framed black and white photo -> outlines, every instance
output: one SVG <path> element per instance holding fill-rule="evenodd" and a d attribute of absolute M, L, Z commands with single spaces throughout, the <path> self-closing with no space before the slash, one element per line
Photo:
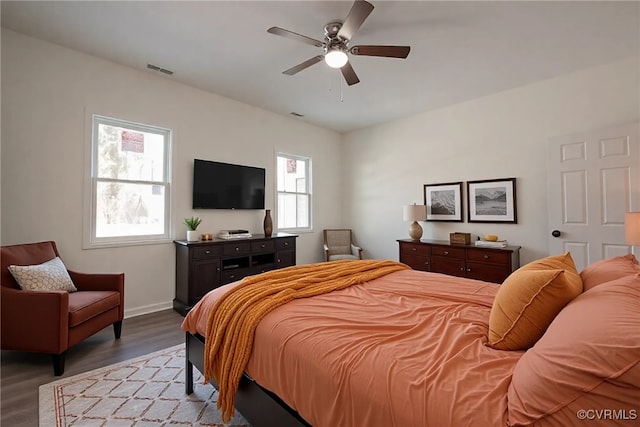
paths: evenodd
<path fill-rule="evenodd" d="M 467 194 L 468 222 L 517 223 L 516 196 L 516 178 L 506 178 L 504 179 L 498 179 L 467 182 Z"/>
<path fill-rule="evenodd" d="M 463 222 L 462 203 L 462 182 L 456 182 L 454 183 L 430 184 L 424 186 L 424 201 L 427 211 L 427 221 L 444 221 Z"/>

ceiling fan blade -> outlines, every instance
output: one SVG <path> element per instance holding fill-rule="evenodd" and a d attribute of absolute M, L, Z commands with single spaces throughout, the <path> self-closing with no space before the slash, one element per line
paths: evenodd
<path fill-rule="evenodd" d="M 359 83 L 360 81 L 350 63 L 351 62 L 348 62 L 340 69 L 345 80 L 349 86 Z"/>
<path fill-rule="evenodd" d="M 318 56 L 313 57 L 291 68 L 284 71 L 283 74 L 289 75 L 293 75 L 319 62 L 323 60 L 323 56 L 322 55 L 318 55 Z"/>
<path fill-rule="evenodd" d="M 354 55 L 367 56 L 387 57 L 398 58 L 406 58 L 410 51 L 410 46 L 391 46 L 369 45 L 362 45 L 360 46 L 355 46 L 350 49 L 349 52 Z"/>
<path fill-rule="evenodd" d="M 267 30 L 267 32 L 276 35 L 282 36 L 290 39 L 295 40 L 318 47 L 325 47 L 325 43 L 321 41 L 293 32 L 279 27 L 272 27 Z"/>
<path fill-rule="evenodd" d="M 374 6 L 366 1 L 362 0 L 356 0 L 353 5 L 342 26 L 337 35 L 340 38 L 346 40 L 350 40 L 373 10 Z"/>

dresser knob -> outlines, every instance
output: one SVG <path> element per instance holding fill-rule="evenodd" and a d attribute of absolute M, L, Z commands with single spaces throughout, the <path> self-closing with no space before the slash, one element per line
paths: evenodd
<path fill-rule="evenodd" d="M 471 268 L 467 268 L 467 272 L 471 272 Z"/>
<path fill-rule="evenodd" d="M 261 248 L 265 248 L 266 246 L 267 245 L 263 244 L 262 243 Z"/>
<path fill-rule="evenodd" d="M 414 248 L 412 248 L 412 251 L 416 251 L 417 250 L 414 246 Z"/>
<path fill-rule="evenodd" d="M 444 255 L 448 255 L 450 253 L 448 251 L 444 251 Z"/>
<path fill-rule="evenodd" d="M 464 267 L 461 267 L 460 270 L 463 271 L 464 271 Z"/>
<path fill-rule="evenodd" d="M 239 247 L 235 247 L 235 251 L 238 252 L 239 252 Z"/>
<path fill-rule="evenodd" d="M 288 242 L 284 242 L 284 246 L 288 246 Z"/>
<path fill-rule="evenodd" d="M 206 250 L 205 253 L 205 254 L 209 254 L 212 252 L 210 250 Z"/>
<path fill-rule="evenodd" d="M 484 259 L 488 259 L 491 257 L 488 255 L 484 255 L 483 257 Z"/>

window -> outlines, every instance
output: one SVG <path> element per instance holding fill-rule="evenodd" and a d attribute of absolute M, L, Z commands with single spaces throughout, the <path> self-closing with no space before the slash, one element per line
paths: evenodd
<path fill-rule="evenodd" d="M 277 227 L 280 231 L 286 229 L 290 230 L 311 229 L 311 186 L 310 182 L 311 170 L 311 160 L 307 158 L 289 155 L 281 153 L 277 155 Z"/>
<path fill-rule="evenodd" d="M 93 115 L 91 170 L 91 194 L 89 246 L 144 243 L 170 239 L 170 158 L 169 154 L 171 130 Z"/>

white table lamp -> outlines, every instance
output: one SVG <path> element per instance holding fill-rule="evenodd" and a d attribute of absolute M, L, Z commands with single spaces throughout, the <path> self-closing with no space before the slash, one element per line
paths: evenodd
<path fill-rule="evenodd" d="M 629 245 L 640 246 L 640 212 L 626 212 L 625 215 L 625 243 Z"/>
<path fill-rule="evenodd" d="M 418 221 L 426 221 L 426 205 L 420 205 L 414 204 L 404 206 L 403 215 L 404 221 L 413 221 L 409 228 L 409 234 L 412 240 L 420 240 L 423 234 L 423 230 Z"/>

